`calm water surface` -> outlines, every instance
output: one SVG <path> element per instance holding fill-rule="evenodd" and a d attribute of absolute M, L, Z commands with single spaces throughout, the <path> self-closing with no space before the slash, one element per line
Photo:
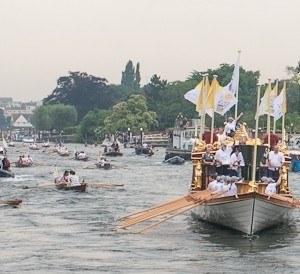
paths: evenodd
<path fill-rule="evenodd" d="M 27 145 L 17 144 L 17 147 L 8 149 L 10 162 L 17 161 L 19 155 L 30 153 L 36 163 L 47 164 L 23 169 L 11 167 L 17 176 L 13 179 L 1 179 L 1 199 L 21 198 L 23 202 L 20 207 L 1 206 L 0 210 L 1 226 L 0 273 L 98 273 L 102 272 L 115 273 L 248 273 L 300 273 L 300 211 L 295 211 L 290 222 L 254 236 L 250 237 L 228 229 L 218 227 L 191 219 L 190 213 L 178 216 L 143 234 L 132 234 L 133 228 L 124 232 L 115 232 L 111 230 L 117 225 L 112 218 L 183 196 L 187 193 L 188 186 L 191 179 L 192 165 L 188 162 L 181 166 L 166 165 L 162 163 L 164 149 L 160 148 L 152 158 L 134 155 L 133 149 L 123 149 L 124 156 L 110 159 L 116 168 L 108 171 L 89 168 L 96 160 L 100 148 L 89 147 L 85 148 L 80 144 L 76 144 L 77 149 L 84 149 L 91 157 L 87 163 L 73 160 L 71 156 L 64 158 L 52 153 L 52 148 L 30 151 Z M 67 168 L 72 168 L 88 182 L 125 184 L 123 189 L 88 188 L 87 193 L 80 193 L 59 191 L 54 188 L 25 189 L 21 187 L 53 182 L 54 165 L 58 165 L 60 172 Z M 290 183 L 296 196 L 300 197 L 300 175 L 291 174 Z M 75 145 L 67 145 L 72 152 Z"/>

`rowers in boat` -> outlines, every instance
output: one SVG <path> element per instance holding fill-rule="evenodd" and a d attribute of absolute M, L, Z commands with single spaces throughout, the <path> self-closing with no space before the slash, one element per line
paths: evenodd
<path fill-rule="evenodd" d="M 74 170 L 70 170 L 69 172 L 68 170 L 64 172 L 64 174 L 59 179 L 55 179 L 55 187 L 56 185 L 57 189 L 64 190 L 71 190 L 79 192 L 85 192 L 87 187 L 87 184 L 83 182 L 80 182 L 79 176 L 77 175 L 76 174 Z"/>
<path fill-rule="evenodd" d="M 108 161 L 103 155 L 100 155 L 98 158 L 98 163 L 96 163 L 96 165 L 98 168 L 107 170 L 112 168 L 112 166 Z"/>
<path fill-rule="evenodd" d="M 26 158 L 23 154 L 22 156 L 19 156 L 19 160 L 16 162 L 15 163 L 16 167 L 29 167 L 33 165 L 33 159 L 29 154 Z"/>
<path fill-rule="evenodd" d="M 60 147 L 58 147 L 57 150 L 58 155 L 61 156 L 69 156 L 70 154 L 70 153 L 66 147 L 64 146 Z"/>
<path fill-rule="evenodd" d="M 89 157 L 87 155 L 84 151 L 80 151 L 79 153 L 79 151 L 75 151 L 75 159 L 81 161 L 87 161 Z"/>
<path fill-rule="evenodd" d="M 120 152 L 120 145 L 118 141 L 116 139 L 113 144 L 109 147 L 105 146 L 104 151 L 104 155 L 107 156 L 112 156 L 114 157 L 119 156 L 123 156 L 123 153 Z"/>
<path fill-rule="evenodd" d="M 30 143 L 29 148 L 29 149 L 34 150 L 39 150 L 39 149 L 38 145 L 34 142 L 35 143 Z"/>
<path fill-rule="evenodd" d="M 135 147 L 135 153 L 136 155 L 140 155 L 142 154 L 150 156 L 154 155 L 153 147 L 150 145 L 149 147 L 147 143 L 145 143 L 141 146 L 139 145 Z"/>

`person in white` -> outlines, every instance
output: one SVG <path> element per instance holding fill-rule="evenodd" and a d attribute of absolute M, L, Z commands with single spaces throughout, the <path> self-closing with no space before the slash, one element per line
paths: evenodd
<path fill-rule="evenodd" d="M 67 177 L 67 186 L 73 187 L 71 186 L 77 186 L 81 185 L 80 181 L 79 180 L 79 176 L 75 175 L 75 171 L 71 170 L 69 175 Z"/>
<path fill-rule="evenodd" d="M 219 127 L 216 136 L 217 134 L 218 140 L 219 141 L 223 141 L 226 137 L 225 132 L 224 134 L 224 129 L 221 127 Z"/>
<path fill-rule="evenodd" d="M 282 152 L 279 152 L 279 147 L 280 146 L 276 145 L 274 146 L 274 150 L 269 152 L 268 157 L 268 175 L 275 180 L 278 178 L 279 174 L 279 169 L 281 168 L 285 161 L 285 158 Z"/>
<path fill-rule="evenodd" d="M 142 147 L 143 145 L 143 148 L 148 148 L 148 144 L 147 143 L 143 143 Z"/>
<path fill-rule="evenodd" d="M 245 166 L 244 158 L 243 157 L 242 153 L 238 147 L 236 147 L 234 152 L 230 157 L 230 175 L 233 176 L 238 176 L 239 178 L 243 177 L 241 175 L 241 168 Z"/>
<path fill-rule="evenodd" d="M 81 151 L 78 155 L 77 158 L 79 159 L 83 159 L 87 157 L 87 156 L 85 152 Z"/>
<path fill-rule="evenodd" d="M 219 176 L 220 175 L 228 175 L 228 169 L 230 165 L 230 155 L 232 151 L 232 149 L 231 147 L 227 148 L 227 146 L 226 142 L 222 142 L 221 144 L 221 148 L 216 152 L 215 156 L 216 170 Z"/>
<path fill-rule="evenodd" d="M 209 182 L 207 189 L 212 191 L 216 191 L 217 189 L 217 184 L 216 175 L 213 174 L 209 176 L 209 180 L 210 184 Z"/>
<path fill-rule="evenodd" d="M 243 114 L 242 112 L 235 120 L 233 117 L 229 117 L 228 120 L 228 121 L 224 128 L 225 133 L 227 136 L 231 136 L 231 131 L 234 131 L 235 133 L 236 125 L 237 123 L 240 118 Z"/>
<path fill-rule="evenodd" d="M 225 187 L 226 189 L 225 182 L 225 176 L 223 175 L 221 176 L 217 176 L 217 184 L 215 186 L 216 189 L 213 193 L 212 191 L 212 195 L 221 193 L 225 191 L 226 190 Z"/>
<path fill-rule="evenodd" d="M 230 182 L 230 186 L 228 191 L 227 196 L 236 196 L 237 198 L 237 187 L 235 183 L 237 182 L 239 178 L 235 176 L 232 176 Z"/>
<path fill-rule="evenodd" d="M 34 163 L 33 162 L 33 159 L 29 154 L 27 158 L 26 157 L 26 162 L 30 164 Z"/>
<path fill-rule="evenodd" d="M 271 178 L 268 178 L 268 185 L 265 190 L 265 194 L 270 195 L 276 194 L 277 193 L 277 189 L 276 189 L 281 183 L 281 173 L 276 183 L 275 180 Z"/>

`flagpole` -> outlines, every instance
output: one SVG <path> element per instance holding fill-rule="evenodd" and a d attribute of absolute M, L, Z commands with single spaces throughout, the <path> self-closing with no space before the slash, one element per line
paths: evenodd
<path fill-rule="evenodd" d="M 201 94 L 202 98 L 201 115 L 201 124 L 199 140 L 203 140 L 203 138 L 202 136 L 204 132 L 205 122 L 205 95 L 207 94 L 203 94 L 206 92 L 206 88 L 207 84 L 208 74 L 204 74 L 203 76 L 204 80 L 202 89 Z"/>
<path fill-rule="evenodd" d="M 214 86 L 212 88 L 213 96 L 213 100 L 212 107 L 213 105 L 212 114 L 211 130 L 210 143 L 213 144 L 214 127 L 214 106 L 215 102 L 214 98 L 216 90 L 216 80 L 218 76 L 217 75 L 213 75 L 214 78 L 213 83 L 214 81 Z"/>
<path fill-rule="evenodd" d="M 269 88 L 270 89 L 268 93 L 267 101 L 268 107 L 267 125 L 267 129 L 268 141 L 269 150 L 271 149 L 270 142 L 271 138 L 270 140 L 270 101 L 271 85 L 271 79 L 269 79 L 269 83 L 267 88 Z"/>
<path fill-rule="evenodd" d="M 252 167 L 252 182 L 255 182 L 256 169 L 257 151 L 257 143 L 258 133 L 259 115 L 259 108 L 260 96 L 261 86 L 259 85 L 257 85 L 258 89 L 257 100 L 256 120 L 255 125 L 255 134 L 254 151 Z"/>
<path fill-rule="evenodd" d="M 274 115 L 273 130 L 273 134 L 276 134 L 276 122 L 275 117 Z M 278 79 L 276 79 L 275 88 L 275 90 L 276 94 L 274 95 L 278 96 Z M 274 110 L 274 105 L 273 108 Z"/>
<path fill-rule="evenodd" d="M 285 141 L 285 110 L 282 114 L 282 143 L 286 142 Z M 284 88 L 283 86 L 285 94 L 283 94 L 284 96 L 283 106 L 284 104 L 286 107 L 286 81 L 284 81 Z"/>
<path fill-rule="evenodd" d="M 236 94 L 236 97 L 237 101 L 235 107 L 235 119 L 237 119 L 238 109 L 238 96 L 239 86 L 239 82 L 238 82 Z M 240 57 L 241 50 L 238 50 L 238 61 Z"/>

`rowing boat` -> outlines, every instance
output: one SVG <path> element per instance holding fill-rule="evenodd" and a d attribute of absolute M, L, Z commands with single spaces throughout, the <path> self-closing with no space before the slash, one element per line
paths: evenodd
<path fill-rule="evenodd" d="M 56 184 L 56 188 L 60 190 L 72 190 L 78 192 L 85 192 L 87 188 L 87 184 L 83 183 L 81 185 L 73 186 L 67 186 L 67 184 L 60 183 L 62 184 Z"/>

